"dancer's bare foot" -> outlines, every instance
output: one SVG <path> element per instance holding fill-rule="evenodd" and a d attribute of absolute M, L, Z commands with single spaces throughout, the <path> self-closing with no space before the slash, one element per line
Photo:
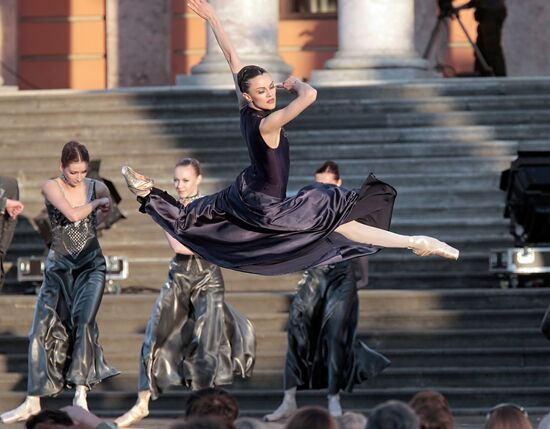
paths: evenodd
<path fill-rule="evenodd" d="M 334 417 L 338 417 L 342 415 L 342 409 L 340 401 L 340 398 L 338 394 L 334 395 L 328 395 L 328 409 L 330 414 Z"/>
<path fill-rule="evenodd" d="M 127 427 L 131 425 L 140 421 L 149 415 L 149 410 L 148 406 L 150 397 L 150 391 L 140 391 L 138 394 L 138 399 L 135 405 L 131 409 L 121 416 L 117 418 L 114 422 L 120 427 Z"/>
<path fill-rule="evenodd" d="M 40 398 L 36 396 L 28 396 L 23 403 L 16 408 L 0 415 L 0 421 L 5 424 L 9 424 L 26 421 L 28 419 L 33 415 L 38 413 L 41 409 L 40 402 Z"/>
<path fill-rule="evenodd" d="M 137 172 L 128 166 L 123 166 L 121 172 L 126 181 L 128 187 L 131 192 L 138 196 L 142 197 L 146 197 L 150 192 L 154 184 L 153 180 Z"/>
<path fill-rule="evenodd" d="M 87 388 L 84 386 L 78 385 L 80 386 L 76 386 L 75 393 L 73 400 L 73 404 L 74 406 L 78 406 L 82 408 L 87 411 L 89 411 L 87 403 Z"/>
<path fill-rule="evenodd" d="M 297 409 L 297 405 L 295 401 L 290 401 L 285 398 L 279 407 L 272 413 L 268 414 L 263 417 L 263 420 L 269 422 L 273 422 L 281 420 L 290 417 Z"/>
<path fill-rule="evenodd" d="M 450 246 L 447 244 L 432 237 L 426 236 L 411 236 L 408 241 L 409 241 L 408 248 L 412 250 L 417 256 L 424 256 L 437 255 L 446 258 L 456 260 L 459 258 L 459 250 Z"/>

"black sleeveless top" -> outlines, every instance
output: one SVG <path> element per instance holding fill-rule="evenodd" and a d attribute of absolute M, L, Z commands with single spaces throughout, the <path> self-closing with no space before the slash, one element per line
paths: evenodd
<path fill-rule="evenodd" d="M 247 106 L 240 110 L 240 122 L 241 132 L 247 144 L 251 165 L 245 172 L 245 179 L 248 186 L 255 191 L 263 193 L 281 199 L 286 197 L 286 193 L 289 175 L 289 167 L 290 163 L 289 154 L 289 144 L 284 129 L 281 129 L 279 144 L 277 148 L 273 149 L 267 145 L 260 133 L 259 126 L 262 119 L 267 116 L 270 112 L 261 110 L 256 110 Z"/>
<path fill-rule="evenodd" d="M 52 240 L 51 249 L 60 254 L 74 258 L 78 257 L 85 248 L 87 252 L 100 248 L 97 238 L 96 230 L 97 226 L 96 213 L 94 209 L 86 218 L 75 222 L 69 220 L 54 206 L 48 200 L 47 199 L 45 203 L 52 229 Z M 95 180 L 91 179 L 86 179 L 88 186 L 88 190 L 87 203 L 95 199 Z"/>

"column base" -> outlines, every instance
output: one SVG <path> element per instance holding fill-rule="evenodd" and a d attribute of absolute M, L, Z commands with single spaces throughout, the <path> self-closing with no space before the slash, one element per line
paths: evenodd
<path fill-rule="evenodd" d="M 8 92 L 17 91 L 19 90 L 18 86 L 14 85 L 2 85 L 4 84 L 0 85 L 0 92 Z"/>
<path fill-rule="evenodd" d="M 192 69 L 192 73 L 188 75 L 181 74 L 176 76 L 176 86 L 186 86 L 198 88 L 234 88 L 234 83 L 226 60 L 221 61 L 208 59 L 204 59 Z M 291 74 L 292 68 L 277 57 L 270 56 L 262 58 L 241 58 L 242 65 L 257 65 L 267 70 L 271 75 L 276 83 L 284 80 Z"/>
<path fill-rule="evenodd" d="M 311 79 L 312 85 L 329 86 L 348 85 L 373 83 L 382 81 L 403 80 L 409 80 L 423 78 L 436 77 L 437 75 L 429 70 L 429 66 L 427 61 L 423 59 L 415 57 L 356 57 L 334 58 L 326 62 L 325 70 L 313 70 Z"/>

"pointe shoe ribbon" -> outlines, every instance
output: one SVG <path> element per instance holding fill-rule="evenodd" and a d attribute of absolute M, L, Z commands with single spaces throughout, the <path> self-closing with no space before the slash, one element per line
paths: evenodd
<path fill-rule="evenodd" d="M 148 416 L 149 412 L 138 405 L 134 405 L 130 410 L 121 416 L 114 420 L 118 427 L 127 427 L 142 420 L 144 418 Z"/>
<path fill-rule="evenodd" d="M 138 173 L 129 166 L 122 166 L 121 172 L 125 180 L 130 191 L 136 195 L 140 197 L 146 197 L 150 192 L 155 182 L 150 178 Z"/>
<path fill-rule="evenodd" d="M 434 238 L 426 236 L 411 236 L 409 239 L 409 244 L 408 248 L 412 250 L 417 256 L 426 256 L 435 255 L 450 259 L 457 260 L 459 257 L 459 250 L 450 246 L 447 244 Z"/>

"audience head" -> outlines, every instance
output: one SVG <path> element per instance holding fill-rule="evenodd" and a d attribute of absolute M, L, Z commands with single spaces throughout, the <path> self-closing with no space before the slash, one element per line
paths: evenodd
<path fill-rule="evenodd" d="M 170 425 L 170 429 L 234 429 L 234 426 L 229 422 L 222 418 L 216 417 L 212 417 L 202 416 L 200 417 L 193 417 L 181 420 L 171 426 Z"/>
<path fill-rule="evenodd" d="M 365 429 L 367 422 L 367 418 L 362 414 L 348 411 L 342 415 L 336 418 L 336 420 L 340 429 Z"/>
<path fill-rule="evenodd" d="M 51 410 L 45 409 L 34 415 L 29 418 L 25 423 L 25 429 L 49 429 L 58 428 L 69 427 L 73 426 L 73 421 L 65 411 L 59 410 Z"/>
<path fill-rule="evenodd" d="M 512 403 L 503 403 L 492 408 L 487 415 L 487 420 L 484 427 L 486 429 L 533 429 L 528 417 L 527 413 L 524 408 Z"/>
<path fill-rule="evenodd" d="M 262 421 L 256 418 L 246 417 L 240 417 L 235 420 L 233 424 L 235 429 L 266 429 L 267 425 Z"/>
<path fill-rule="evenodd" d="M 396 429 L 419 429 L 420 427 L 418 418 L 412 408 L 402 401 L 391 400 L 383 403 L 374 408 L 368 419 L 366 429 L 385 429 L 389 428 Z"/>
<path fill-rule="evenodd" d="M 421 429 L 454 429 L 454 420 L 447 400 L 441 393 L 434 391 L 424 391 L 416 394 L 411 400 L 409 404 L 418 416 Z"/>
<path fill-rule="evenodd" d="M 235 398 L 225 390 L 217 388 L 206 388 L 192 392 L 187 401 L 185 408 L 185 415 L 187 418 L 196 417 L 215 417 L 220 418 L 232 425 L 238 416 L 239 410 L 238 404 Z"/>
<path fill-rule="evenodd" d="M 338 429 L 336 421 L 329 413 L 326 409 L 314 406 L 308 406 L 300 409 L 294 414 L 286 424 L 285 429 Z"/>

